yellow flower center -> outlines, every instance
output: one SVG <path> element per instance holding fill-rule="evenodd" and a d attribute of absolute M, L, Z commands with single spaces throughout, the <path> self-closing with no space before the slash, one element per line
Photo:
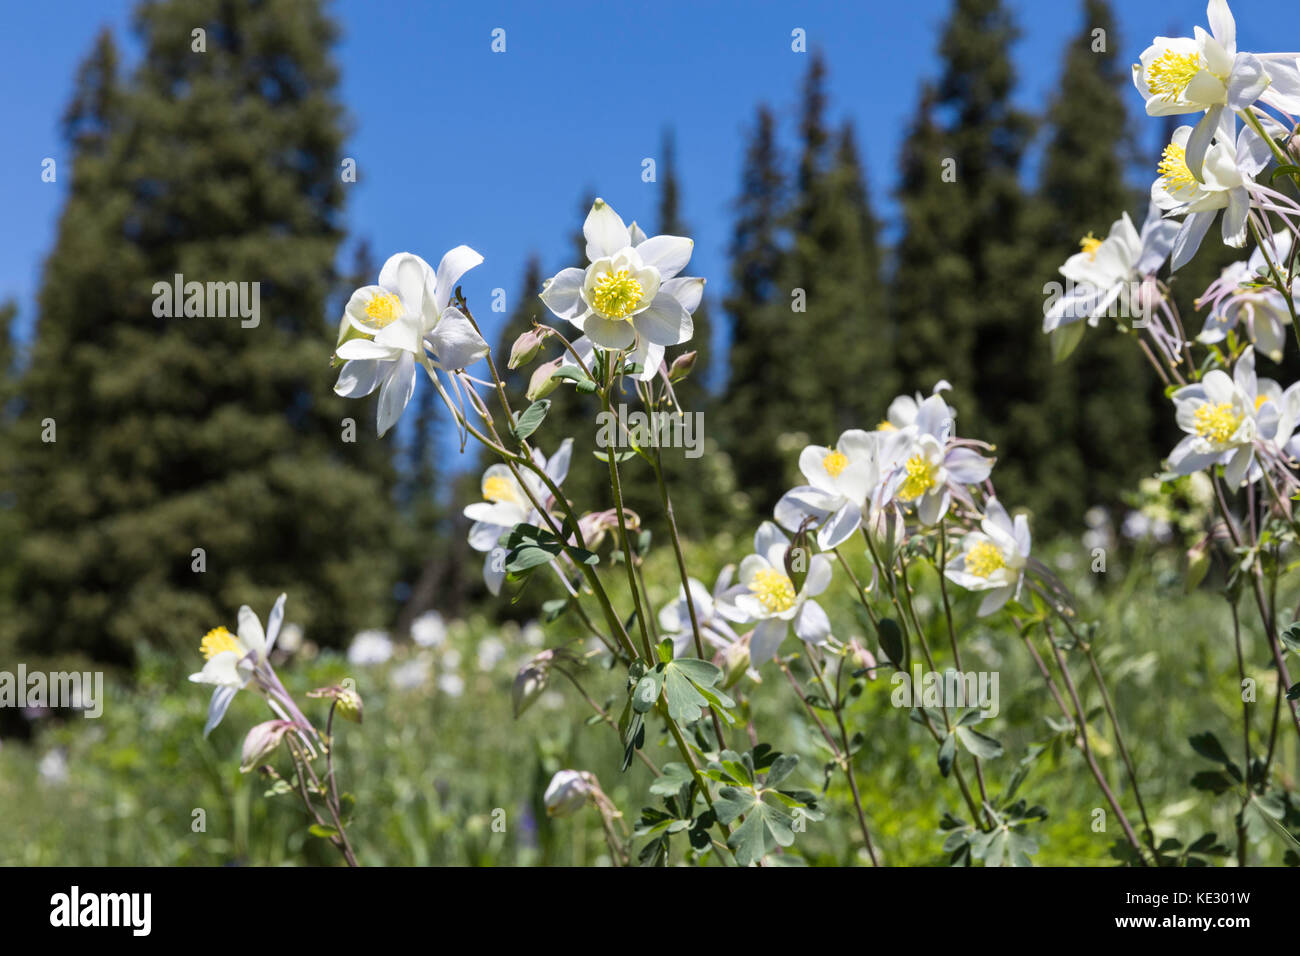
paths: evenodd
<path fill-rule="evenodd" d="M 1268 400 L 1267 395 L 1261 394 L 1256 397 L 1254 408 L 1257 413 L 1261 407 Z"/>
<path fill-rule="evenodd" d="M 896 426 L 887 420 L 883 420 L 876 426 L 876 430 L 881 431 L 890 431 L 897 430 Z"/>
<path fill-rule="evenodd" d="M 242 650 L 235 637 L 226 627 L 222 626 L 210 630 L 202 639 L 200 649 L 206 661 L 210 660 L 219 653 L 230 651 L 238 653 Z"/>
<path fill-rule="evenodd" d="M 1232 438 L 1242 421 L 1243 416 L 1235 411 L 1231 402 L 1214 404 L 1204 404 L 1194 412 L 1194 423 L 1197 434 L 1216 443 L 1226 443 Z"/>
<path fill-rule="evenodd" d="M 593 300 L 592 305 L 607 318 L 626 319 L 644 296 L 641 284 L 627 269 L 605 272 L 594 282 Z"/>
<path fill-rule="evenodd" d="M 488 477 L 484 480 L 482 490 L 485 500 L 492 502 L 517 501 L 518 497 L 512 483 L 508 478 L 498 475 Z"/>
<path fill-rule="evenodd" d="M 389 293 L 373 296 L 365 308 L 365 313 L 376 327 L 383 328 L 390 324 L 403 314 L 403 309 L 399 298 L 395 295 Z"/>
<path fill-rule="evenodd" d="M 824 468 L 832 478 L 837 477 L 841 474 L 848 465 L 849 461 L 848 457 L 837 450 L 831 450 L 823 459 L 822 463 Z"/>
<path fill-rule="evenodd" d="M 1199 54 L 1195 52 L 1179 53 L 1167 51 L 1151 63 L 1147 71 L 1147 82 L 1150 93 L 1166 102 L 1174 101 L 1186 88 L 1202 68 Z"/>
<path fill-rule="evenodd" d="M 934 469 L 922 454 L 918 453 L 911 456 L 905 464 L 907 477 L 902 484 L 899 493 L 899 498 L 905 501 L 913 500 L 920 497 L 934 487 L 935 483 Z"/>
<path fill-rule="evenodd" d="M 1091 231 L 1078 242 L 1082 251 L 1088 255 L 1090 260 L 1095 261 L 1097 250 L 1102 244 L 1103 240 L 1095 238 Z"/>
<path fill-rule="evenodd" d="M 987 579 L 996 571 L 1006 567 L 1005 559 L 1000 549 L 991 542 L 985 540 L 977 543 L 967 553 L 965 561 L 965 568 L 969 573 Z"/>
<path fill-rule="evenodd" d="M 793 607 L 796 597 L 794 586 L 789 577 L 779 571 L 772 569 L 763 569 L 756 573 L 749 586 L 750 591 L 769 612 L 780 613 Z"/>
<path fill-rule="evenodd" d="M 1172 193 L 1195 184 L 1196 180 L 1187 165 L 1184 148 L 1173 143 L 1169 143 L 1163 150 L 1161 159 L 1156 170 L 1162 178 L 1166 189 Z"/>

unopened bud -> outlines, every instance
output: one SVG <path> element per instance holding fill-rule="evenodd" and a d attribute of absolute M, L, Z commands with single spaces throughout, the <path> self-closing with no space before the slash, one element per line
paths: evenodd
<path fill-rule="evenodd" d="M 551 330 L 544 326 L 536 326 L 522 333 L 515 341 L 512 346 L 508 362 L 508 368 L 512 370 L 529 363 L 536 357 Z"/>
<path fill-rule="evenodd" d="M 738 641 L 727 646 L 722 654 L 723 664 L 723 680 L 721 686 L 725 689 L 731 688 L 745 675 L 751 665 L 751 657 L 747 641 Z"/>
<path fill-rule="evenodd" d="M 358 692 L 350 688 L 341 688 L 336 698 L 336 709 L 339 716 L 354 723 L 361 724 L 363 715 L 363 702 Z"/>
<path fill-rule="evenodd" d="M 549 682 L 550 665 L 555 653 L 550 650 L 545 650 L 532 659 L 526 666 L 519 670 L 512 686 L 512 703 L 514 716 L 517 718 L 542 695 Z"/>
<path fill-rule="evenodd" d="M 243 744 L 240 771 L 246 773 L 277 749 L 285 733 L 293 727 L 291 720 L 273 719 L 253 726 L 246 736 Z"/>
<path fill-rule="evenodd" d="M 589 773 L 570 770 L 561 770 L 554 775 L 544 794 L 544 803 L 548 817 L 566 816 L 583 808 L 595 791 L 595 778 Z"/>
<path fill-rule="evenodd" d="M 689 376 L 696 362 L 698 354 L 696 351 L 690 351 L 680 355 L 674 359 L 669 371 L 670 382 L 676 383 L 683 380 Z"/>
<path fill-rule="evenodd" d="M 531 377 L 526 397 L 530 402 L 535 401 L 548 395 L 558 387 L 559 380 L 552 377 L 561 365 L 561 360 L 557 359 L 539 366 Z"/>
<path fill-rule="evenodd" d="M 849 657 L 854 667 L 859 671 L 865 671 L 866 677 L 870 680 L 874 680 L 876 676 L 877 661 L 872 653 L 855 638 L 849 642 L 848 649 Z"/>

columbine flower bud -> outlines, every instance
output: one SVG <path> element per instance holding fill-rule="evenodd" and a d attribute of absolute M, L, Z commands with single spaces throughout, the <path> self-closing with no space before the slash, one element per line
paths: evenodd
<path fill-rule="evenodd" d="M 591 798 L 597 789 L 595 777 L 589 773 L 570 770 L 561 770 L 554 775 L 544 794 L 544 803 L 548 817 L 565 816 L 580 810 Z"/>
<path fill-rule="evenodd" d="M 528 401 L 535 401 L 551 393 L 559 385 L 559 380 L 552 378 L 553 374 L 561 365 L 561 360 L 558 359 L 545 363 L 537 368 L 532 375 L 526 395 Z"/>
<path fill-rule="evenodd" d="M 865 671 L 868 680 L 874 680 L 876 676 L 877 661 L 872 653 L 857 640 L 859 639 L 855 638 L 849 641 L 848 652 L 853 666 L 860 671 Z"/>
<path fill-rule="evenodd" d="M 540 653 L 518 672 L 512 687 L 512 703 L 514 716 L 517 718 L 540 697 L 548 685 L 550 665 L 554 657 L 554 651 L 546 650 Z"/>
<path fill-rule="evenodd" d="M 273 719 L 256 725 L 250 729 L 243 744 L 240 772 L 247 773 L 277 749 L 285 733 L 293 727 L 293 722 L 281 719 Z"/>
<path fill-rule="evenodd" d="M 339 716 L 349 721 L 361 724 L 363 715 L 363 703 L 361 697 L 354 689 L 346 688 L 341 688 L 336 700 L 336 710 Z"/>
<path fill-rule="evenodd" d="M 544 326 L 536 326 L 526 331 L 517 338 L 512 346 L 508 362 L 508 368 L 512 370 L 529 363 L 536 357 L 551 330 Z"/>
<path fill-rule="evenodd" d="M 747 672 L 751 663 L 750 653 L 748 643 L 744 641 L 738 641 L 727 646 L 722 655 L 723 670 L 724 674 L 721 687 L 728 689 L 735 685 Z"/>
<path fill-rule="evenodd" d="M 680 355 L 674 359 L 669 371 L 670 382 L 676 383 L 687 378 L 693 369 L 699 354 L 695 351 L 690 351 Z"/>

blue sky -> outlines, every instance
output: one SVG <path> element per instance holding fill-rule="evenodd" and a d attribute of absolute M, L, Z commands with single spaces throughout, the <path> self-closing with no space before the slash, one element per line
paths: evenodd
<path fill-rule="evenodd" d="M 341 95 L 354 127 L 345 153 L 358 161 L 360 181 L 348 187 L 347 222 L 352 238 L 369 237 L 377 257 L 408 249 L 435 261 L 449 247 L 467 242 L 488 258 L 464 283 L 472 306 L 492 326 L 488 303 L 494 287 L 516 296 L 525 258 L 537 251 L 548 273 L 565 266 L 580 193 L 593 189 L 626 217 L 653 224 L 658 186 L 641 180 L 643 158 L 657 157 L 664 128 L 675 130 L 685 218 L 691 223 L 697 251 L 689 272 L 711 278 L 710 297 L 716 302 L 725 289 L 725 252 L 747 130 L 759 101 L 773 105 L 791 144 L 798 87 L 809 58 L 791 51 L 791 31 L 798 26 L 828 56 L 832 120 L 852 119 L 867 166 L 871 195 L 888 229 L 894 220 L 893 170 L 920 81 L 938 74 L 937 40 L 950 0 L 895 2 L 736 2 L 578 3 L 433 3 L 390 0 L 336 0 L 331 8 L 344 33 L 336 54 L 342 71 Z M 109 24 L 134 54 L 128 31 L 131 3 L 102 0 L 9 4 L 0 38 L 0 68 L 10 146 L 0 153 L 6 227 L 0 235 L 0 296 L 18 300 L 20 334 L 30 329 L 42 263 L 50 250 L 70 171 L 57 123 L 71 92 L 74 72 L 101 24 Z M 1011 0 L 1023 35 L 1014 53 L 1020 81 L 1018 99 L 1028 110 L 1040 110 L 1058 80 L 1063 44 L 1081 25 L 1080 5 L 1072 0 Z M 1154 34 L 1187 35 L 1206 19 L 1202 0 L 1117 1 L 1120 51 L 1131 61 Z M 1271 50 L 1268 15 L 1294 24 L 1289 2 L 1236 0 L 1241 48 Z M 60 182 L 41 183 L 41 160 L 48 155 L 60 160 Z M 494 28 L 505 29 L 506 52 L 490 50 Z M 1154 137 L 1159 123 L 1142 124 Z"/>

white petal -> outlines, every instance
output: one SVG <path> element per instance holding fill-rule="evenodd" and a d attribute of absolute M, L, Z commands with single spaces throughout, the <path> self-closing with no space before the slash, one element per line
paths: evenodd
<path fill-rule="evenodd" d="M 621 218 L 603 199 L 597 197 L 584 223 L 583 230 L 586 241 L 586 254 L 591 261 L 604 257 L 612 256 L 631 245 L 631 237 L 628 229 Z"/>
<path fill-rule="evenodd" d="M 426 337 L 440 367 L 447 370 L 455 370 L 465 368 L 488 353 L 489 347 L 467 316 L 454 308 L 448 308 L 442 314 L 436 326 Z"/>
<path fill-rule="evenodd" d="M 443 313 L 456 286 L 464 274 L 484 261 L 482 255 L 466 245 L 460 245 L 448 251 L 439 263 L 435 279 L 436 289 L 433 314 L 438 315 Z"/>
<path fill-rule="evenodd" d="M 377 360 L 352 360 L 345 363 L 342 367 L 334 389 L 339 396 L 350 398 L 361 398 L 369 395 L 378 387 L 381 379 L 381 366 Z"/>
<path fill-rule="evenodd" d="M 693 248 L 693 241 L 685 237 L 661 235 L 647 239 L 636 247 L 644 264 L 658 269 L 663 279 L 670 279 L 678 274 L 689 262 Z"/>
<path fill-rule="evenodd" d="M 571 320 L 579 317 L 587 311 L 587 305 L 581 296 L 584 279 L 584 270 L 573 267 L 563 270 L 546 283 L 540 297 L 549 309 L 558 317 Z"/>
<path fill-rule="evenodd" d="M 396 423 L 413 394 L 416 380 L 416 371 L 414 355 L 404 351 L 385 377 L 380 389 L 377 412 L 377 432 L 381 437 Z"/>

